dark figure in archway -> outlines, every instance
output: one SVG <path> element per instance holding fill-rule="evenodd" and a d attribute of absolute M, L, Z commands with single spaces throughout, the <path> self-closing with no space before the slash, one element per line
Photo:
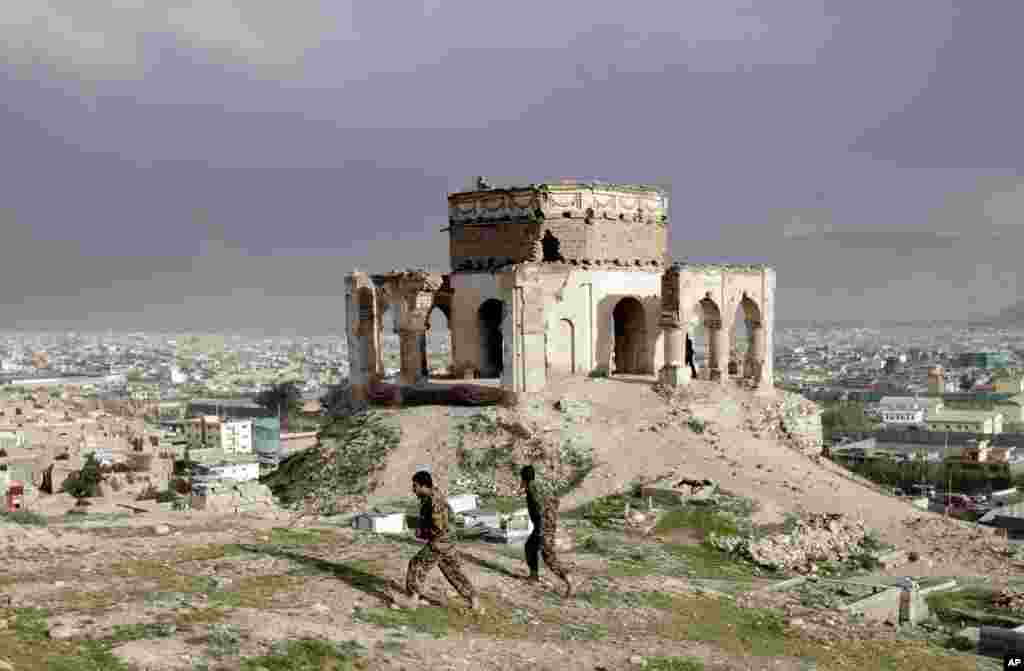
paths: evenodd
<path fill-rule="evenodd" d="M 560 242 L 548 229 L 541 240 L 544 262 L 556 262 L 565 260 L 560 251 Z"/>
<path fill-rule="evenodd" d="M 503 368 L 503 346 L 502 335 L 503 307 L 500 301 L 492 299 L 485 302 L 481 307 L 479 315 L 482 351 L 481 356 L 481 377 L 501 376 Z"/>
<path fill-rule="evenodd" d="M 685 364 L 689 366 L 691 370 L 692 376 L 695 380 L 697 378 L 697 374 L 694 363 L 694 350 L 692 341 L 689 335 L 687 333 L 685 344 Z"/>

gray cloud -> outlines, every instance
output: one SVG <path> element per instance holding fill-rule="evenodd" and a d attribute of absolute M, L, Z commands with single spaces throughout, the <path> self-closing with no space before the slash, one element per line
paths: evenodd
<path fill-rule="evenodd" d="M 320 0 L 290 0 L 286 5 L 238 0 L 195 0 L 188 2 L 169 3 L 161 0 L 96 0 L 88 2 L 73 0 L 6 0 L 0 10 L 0 43 L 7 63 L 25 68 L 42 61 L 60 72 L 87 79 L 134 79 L 144 76 L 157 56 L 147 53 L 146 44 L 155 35 L 170 35 L 183 44 L 235 61 L 258 67 L 277 68 L 296 65 L 304 53 L 323 39 L 327 24 Z M 344 24 L 333 24 L 332 28 L 346 30 Z"/>

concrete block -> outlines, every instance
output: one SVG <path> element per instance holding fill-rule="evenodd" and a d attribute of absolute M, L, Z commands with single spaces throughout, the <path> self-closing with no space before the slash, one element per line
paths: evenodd
<path fill-rule="evenodd" d="M 405 532 L 405 513 L 364 513 L 358 515 L 353 518 L 352 523 L 353 528 L 361 530 L 367 530 L 375 533 L 388 534 L 400 534 Z"/>
<path fill-rule="evenodd" d="M 466 494 L 462 495 L 452 496 L 448 498 L 448 504 L 456 514 L 463 513 L 467 511 L 471 511 L 477 509 L 478 501 L 477 496 L 473 494 Z"/>
<path fill-rule="evenodd" d="M 467 527 L 478 526 L 483 526 L 491 528 L 498 528 L 500 523 L 500 517 L 498 511 L 474 509 L 462 512 Z"/>
<path fill-rule="evenodd" d="M 886 621 L 899 622 L 900 599 L 903 592 L 902 588 L 890 588 L 872 596 L 860 600 L 851 604 L 840 606 L 839 610 L 854 614 L 862 614 L 867 621 Z"/>

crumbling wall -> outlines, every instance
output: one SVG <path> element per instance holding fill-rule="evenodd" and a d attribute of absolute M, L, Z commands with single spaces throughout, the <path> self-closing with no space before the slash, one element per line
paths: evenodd
<path fill-rule="evenodd" d="M 766 432 L 808 456 L 821 456 L 823 449 L 822 410 L 818 405 L 798 394 L 779 390 L 781 398 L 762 411 L 759 421 L 752 421 L 750 427 L 755 433 Z"/>

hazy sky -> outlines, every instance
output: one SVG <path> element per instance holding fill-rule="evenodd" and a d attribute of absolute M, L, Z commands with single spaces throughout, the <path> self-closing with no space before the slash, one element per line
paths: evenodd
<path fill-rule="evenodd" d="M 447 264 L 446 196 L 480 173 L 500 182 L 570 177 L 672 184 L 671 248 L 676 258 L 767 262 L 777 267 L 779 319 L 953 318 L 996 310 L 1016 300 L 1024 221 L 1024 91 L 1019 82 L 1024 4 L 1018 0 L 829 0 L 656 2 L 385 2 L 218 0 L 167 3 L 142 0 L 5 0 L 0 6 L 0 302 L 4 327 L 197 328 L 302 326 L 310 332 L 332 332 L 343 325 L 343 275 L 349 270 Z"/>

